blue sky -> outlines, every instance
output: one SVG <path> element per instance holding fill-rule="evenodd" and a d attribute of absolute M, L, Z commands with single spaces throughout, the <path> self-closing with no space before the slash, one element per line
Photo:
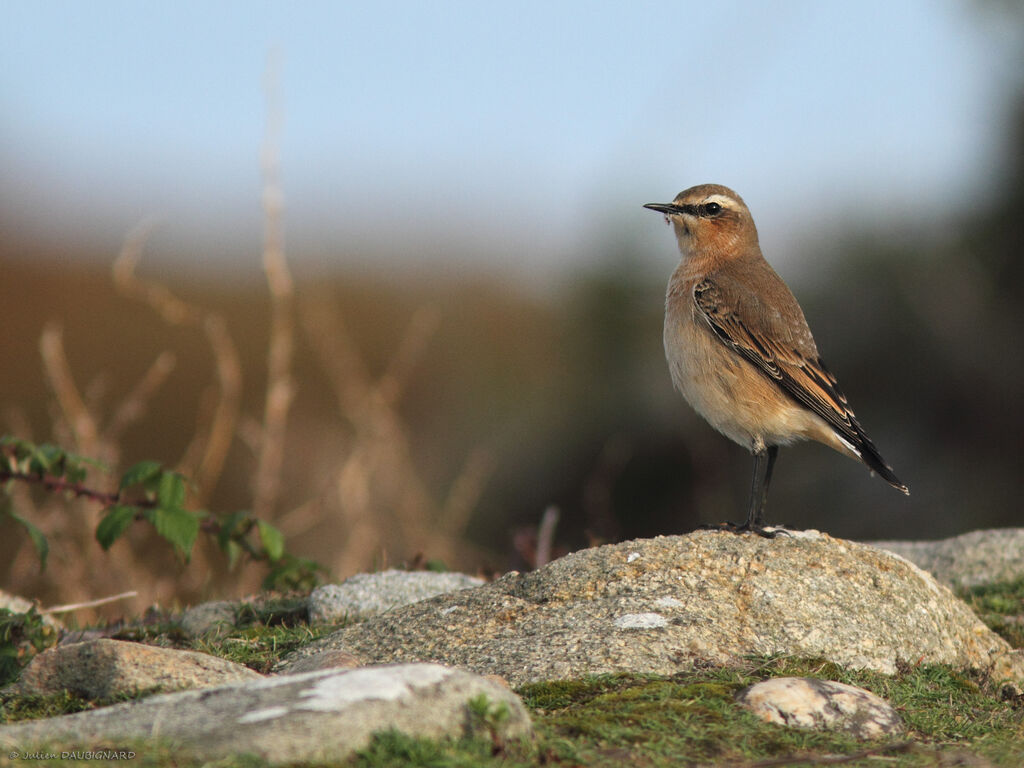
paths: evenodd
<path fill-rule="evenodd" d="M 291 249 L 340 263 L 365 246 L 409 260 L 441 258 L 459 243 L 460 256 L 530 270 L 583 262 L 610 240 L 631 235 L 662 246 L 667 233 L 640 204 L 668 199 L 687 185 L 711 181 L 733 186 L 752 206 L 767 252 L 849 219 L 935 211 L 983 196 L 986 182 L 997 169 L 1005 98 L 1021 67 L 1017 41 L 982 4 L 936 0 L 725 2 L 432 2 L 70 2 L 0 0 L 0 221 L 51 238 L 69 237 L 116 246 L 124 232 L 150 213 L 162 216 L 160 247 L 217 258 L 216 253 L 258 246 L 260 235 L 260 149 L 265 123 L 264 78 L 269 54 L 275 51 L 283 118 L 281 150 Z"/>

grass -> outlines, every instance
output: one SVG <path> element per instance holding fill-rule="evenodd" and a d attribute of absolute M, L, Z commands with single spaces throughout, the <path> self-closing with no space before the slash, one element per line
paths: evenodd
<path fill-rule="evenodd" d="M 1024 648 L 1024 577 L 1012 583 L 992 585 L 959 590 L 958 595 L 970 606 L 986 625 L 1009 642 L 1014 648 Z"/>
<path fill-rule="evenodd" d="M 311 627 L 306 622 L 306 597 L 294 594 L 272 594 L 239 604 L 234 627 L 218 628 L 198 638 L 190 638 L 167 617 L 159 617 L 147 623 L 125 627 L 111 636 L 115 639 L 127 640 L 206 653 L 249 667 L 263 674 L 268 673 L 275 662 L 285 654 L 320 637 L 334 627 Z"/>
<path fill-rule="evenodd" d="M 772 759 L 856 754 L 865 750 L 889 751 L 887 765 L 932 765 L 938 756 L 963 750 L 1013 768 L 1024 765 L 1024 711 L 998 700 L 982 681 L 973 681 L 945 667 L 917 668 L 889 677 L 876 673 L 845 670 L 827 662 L 789 659 L 750 660 L 745 667 L 700 670 L 671 677 L 605 677 L 526 686 L 519 692 L 533 711 L 542 750 L 561 760 L 589 766 L 642 765 L 650 766 L 751 765 Z M 763 723 L 735 703 L 736 693 L 757 681 L 777 676 L 803 676 L 830 679 L 864 687 L 887 699 L 901 714 L 909 727 L 905 739 L 864 743 L 838 733 L 795 730 Z"/>

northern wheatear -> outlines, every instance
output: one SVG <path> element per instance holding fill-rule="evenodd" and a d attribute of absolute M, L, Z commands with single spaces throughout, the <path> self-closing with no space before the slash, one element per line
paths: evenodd
<path fill-rule="evenodd" d="M 804 439 L 816 440 L 861 461 L 899 491 L 910 494 L 883 459 L 858 422 L 836 380 L 823 363 L 801 309 L 792 292 L 762 256 L 753 219 L 741 197 L 723 185 L 699 185 L 681 192 L 671 204 L 650 203 L 643 206 L 663 214 L 675 229 L 682 258 L 667 285 L 664 344 L 673 383 L 694 409 L 721 433 L 752 451 L 755 463 L 746 521 L 741 525 L 726 523 L 721 527 L 738 532 L 750 531 L 769 537 L 775 534 L 765 529 L 764 506 L 778 447 Z"/>

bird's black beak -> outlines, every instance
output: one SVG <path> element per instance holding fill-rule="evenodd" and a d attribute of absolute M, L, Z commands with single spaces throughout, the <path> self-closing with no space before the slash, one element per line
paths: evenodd
<path fill-rule="evenodd" d="M 644 206 L 642 207 L 668 215 L 676 215 L 686 213 L 687 211 L 685 207 L 670 203 L 666 204 L 660 203 L 650 203 L 642 205 Z"/>

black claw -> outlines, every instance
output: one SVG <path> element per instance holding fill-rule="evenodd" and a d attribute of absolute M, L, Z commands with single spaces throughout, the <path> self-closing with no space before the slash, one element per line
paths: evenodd
<path fill-rule="evenodd" d="M 789 531 L 785 530 L 784 526 L 766 526 L 756 523 L 750 523 L 738 524 L 727 521 L 719 524 L 703 524 L 698 527 L 698 530 L 705 530 L 729 532 L 735 534 L 753 533 L 764 538 L 773 539 L 780 535 L 790 535 Z"/>

